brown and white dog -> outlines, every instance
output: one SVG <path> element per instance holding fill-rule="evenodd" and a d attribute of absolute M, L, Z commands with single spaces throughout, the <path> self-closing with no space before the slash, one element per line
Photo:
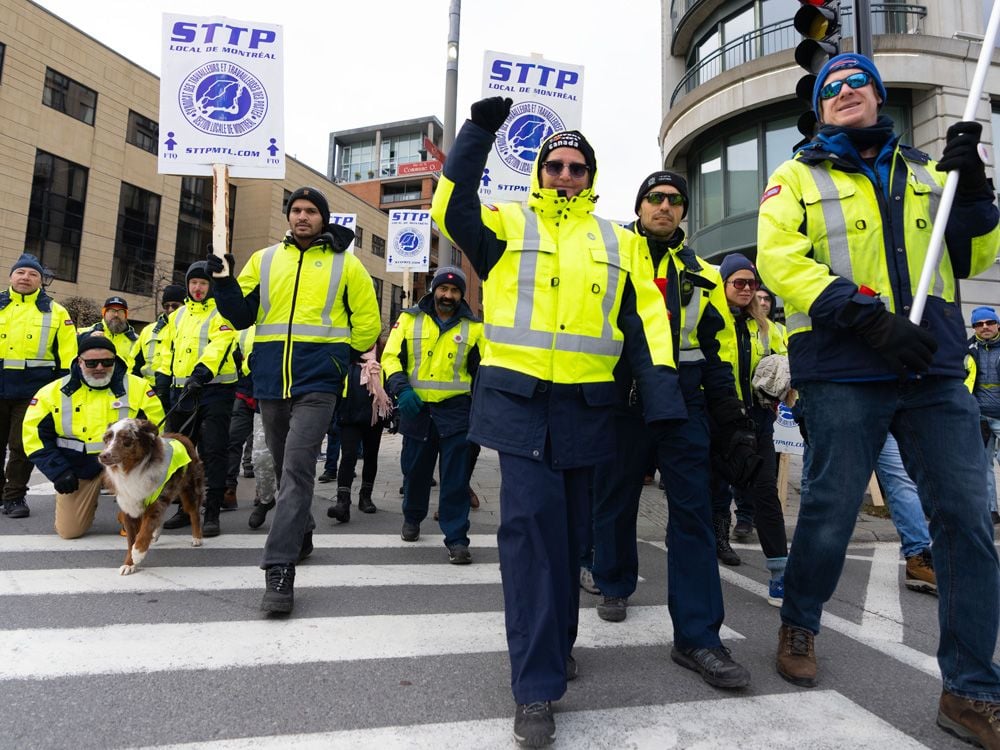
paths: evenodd
<path fill-rule="evenodd" d="M 105 448 L 98 456 L 105 469 L 105 478 L 113 486 L 120 511 L 117 516 L 126 531 L 128 549 L 124 563 L 119 570 L 120 575 L 132 574 L 145 557 L 151 543 L 158 538 L 166 511 L 179 498 L 192 523 L 192 546 L 201 546 L 202 538 L 200 513 L 204 487 L 204 468 L 191 441 L 181 434 L 169 433 L 160 436 L 156 427 L 151 421 L 128 418 L 112 424 L 103 437 Z M 179 440 L 191 460 L 168 477 L 158 498 L 147 505 L 147 500 L 165 480 L 170 464 L 170 451 L 167 444 L 170 439 Z"/>

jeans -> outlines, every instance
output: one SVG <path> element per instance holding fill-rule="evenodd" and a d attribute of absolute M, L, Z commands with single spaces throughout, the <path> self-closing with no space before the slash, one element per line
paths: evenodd
<path fill-rule="evenodd" d="M 809 427 L 808 483 L 801 497 L 799 517 L 785 574 L 785 596 L 780 615 L 783 623 L 818 633 L 823 606 L 835 591 L 865 487 L 890 429 L 896 437 L 907 472 L 915 481 L 924 510 L 930 521 L 933 563 L 938 584 L 940 641 L 937 655 L 945 691 L 973 700 L 1000 701 L 1000 669 L 992 660 L 1000 617 L 1000 565 L 993 542 L 993 529 L 986 502 L 985 464 L 977 404 L 959 378 L 929 377 L 922 380 L 851 383 L 809 381 L 801 384 L 803 412 Z"/>
<path fill-rule="evenodd" d="M 986 444 L 987 473 L 988 493 L 988 506 L 990 511 L 997 511 L 997 494 L 996 479 L 994 471 L 994 462 L 997 458 L 998 442 L 997 438 L 1000 436 L 1000 419 L 988 418 L 982 418 L 988 423 L 992 434 Z"/>
<path fill-rule="evenodd" d="M 930 538 L 928 526 L 916 487 L 903 466 L 897 442 L 890 433 L 885 444 L 877 459 L 876 473 L 885 493 L 890 515 L 901 539 L 901 551 L 904 557 L 910 557 L 930 548 Z"/>
<path fill-rule="evenodd" d="M 310 392 L 289 399 L 259 400 L 267 447 L 273 456 L 277 484 L 276 505 L 270 529 L 265 543 L 261 567 L 266 568 L 275 565 L 293 565 L 297 562 L 304 535 L 316 527 L 311 511 L 315 481 L 315 469 L 316 457 L 338 401 L 337 393 Z"/>

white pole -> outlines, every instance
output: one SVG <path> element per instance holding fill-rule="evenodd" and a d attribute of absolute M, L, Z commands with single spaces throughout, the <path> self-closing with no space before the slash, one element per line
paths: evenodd
<path fill-rule="evenodd" d="M 229 200 L 228 165 L 215 163 L 212 165 L 213 177 L 213 216 L 212 239 L 212 252 L 223 260 L 224 270 L 227 274 L 231 270 L 226 267 L 225 255 L 228 251 L 229 245 Z"/>
<path fill-rule="evenodd" d="M 957 187 L 959 175 L 958 170 L 952 170 L 948 174 L 934 223 L 931 237 L 917 290 L 909 317 L 910 321 L 919 325 L 922 319 L 926 301 L 934 274 L 939 264 L 945 231 Z M 994 1 L 992 9 L 962 119 L 964 121 L 974 121 L 990 64 L 1000 25 L 1000 2 Z"/>

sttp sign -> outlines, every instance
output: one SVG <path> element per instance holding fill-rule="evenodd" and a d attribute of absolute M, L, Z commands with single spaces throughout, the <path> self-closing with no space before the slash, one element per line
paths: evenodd
<path fill-rule="evenodd" d="M 216 17 L 163 14 L 163 57 L 160 87 L 160 137 L 158 167 L 159 173 L 210 176 L 213 164 L 228 164 L 230 176 L 281 179 L 285 176 L 283 117 L 283 35 L 281 26 Z"/>

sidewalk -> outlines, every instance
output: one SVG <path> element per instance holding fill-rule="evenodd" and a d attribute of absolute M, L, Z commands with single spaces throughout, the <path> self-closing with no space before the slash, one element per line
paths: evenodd
<path fill-rule="evenodd" d="M 472 512 L 473 533 L 482 533 L 486 528 L 495 529 L 500 523 L 499 505 L 500 475 L 498 458 L 495 451 L 483 447 L 470 484 L 480 499 L 480 509 Z M 379 469 L 373 493 L 373 500 L 380 511 L 401 514 L 401 499 L 402 474 L 399 460 L 402 443 L 402 436 L 385 433 L 382 439 L 379 461 Z M 644 487 L 641 498 L 637 528 L 638 539 L 663 542 L 667 519 L 667 510 L 664 494 L 655 483 Z M 872 516 L 862 513 L 858 518 L 851 542 L 899 542 L 899 536 L 890 519 Z M 788 497 L 785 509 L 785 519 L 789 542 L 792 538 L 798 514 L 801 468 L 801 456 L 790 456 Z M 316 495 L 330 499 L 336 499 L 336 483 L 316 484 Z M 353 499 L 356 504 L 360 478 L 355 478 Z M 431 491 L 431 508 L 436 507 L 436 492 Z M 317 474 L 322 471 L 322 461 L 317 466 Z M 356 472 L 361 471 L 360 460 Z"/>

